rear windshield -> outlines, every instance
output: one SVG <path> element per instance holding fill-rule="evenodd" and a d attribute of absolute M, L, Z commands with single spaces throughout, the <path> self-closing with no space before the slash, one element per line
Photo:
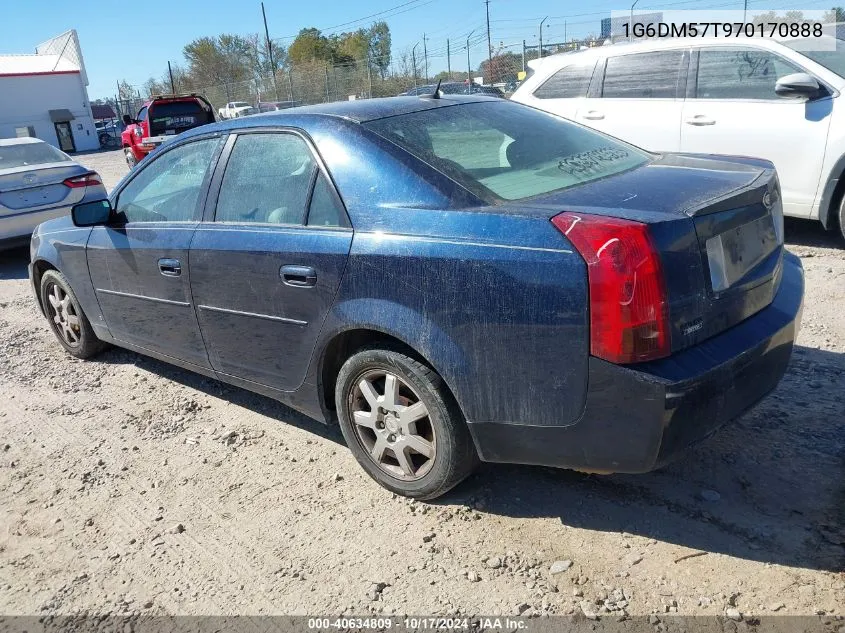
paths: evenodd
<path fill-rule="evenodd" d="M 815 40 L 810 41 L 802 39 L 782 41 L 783 44 L 796 51 L 808 57 L 815 62 L 837 74 L 841 77 L 845 77 L 845 41 L 827 36 L 826 35 L 824 44 L 829 44 L 831 39 L 833 46 L 825 45 L 823 48 L 832 48 L 836 50 L 813 50 L 816 48 L 822 48 Z"/>
<path fill-rule="evenodd" d="M 645 164 L 651 157 L 648 153 L 620 141 L 535 109 L 508 102 L 479 102 L 439 108 L 371 121 L 363 125 L 425 161 L 487 201 L 525 199 L 605 177 Z"/>
<path fill-rule="evenodd" d="M 170 130 L 177 132 L 212 122 L 211 113 L 196 101 L 181 101 L 179 102 L 163 102 L 155 103 L 150 107 L 151 135 L 155 136 Z"/>
<path fill-rule="evenodd" d="M 69 157 L 57 149 L 46 143 L 27 143 L 11 145 L 0 145 L 0 170 L 40 164 L 72 161 Z"/>

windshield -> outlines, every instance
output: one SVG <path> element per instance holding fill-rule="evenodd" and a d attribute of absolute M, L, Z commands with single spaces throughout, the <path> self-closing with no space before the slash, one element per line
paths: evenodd
<path fill-rule="evenodd" d="M 243 102 L 234 102 L 233 105 L 233 107 L 251 107 L 249 103 Z"/>
<path fill-rule="evenodd" d="M 817 39 L 802 39 L 783 41 L 782 43 L 788 47 L 800 53 L 835 73 L 841 77 L 845 77 L 845 40 L 839 39 L 835 39 L 835 50 L 812 50 L 818 48 L 819 44 Z M 824 37 L 829 40 L 835 38 Z"/>
<path fill-rule="evenodd" d="M 523 199 L 603 178 L 644 164 L 651 158 L 646 152 L 612 138 L 532 108 L 507 102 L 479 102 L 439 108 L 371 121 L 364 125 L 425 161 L 487 201 Z"/>
<path fill-rule="evenodd" d="M 62 162 L 68 162 L 72 161 L 67 155 L 46 143 L 21 143 L 23 144 L 0 145 L 0 170 L 39 164 Z"/>

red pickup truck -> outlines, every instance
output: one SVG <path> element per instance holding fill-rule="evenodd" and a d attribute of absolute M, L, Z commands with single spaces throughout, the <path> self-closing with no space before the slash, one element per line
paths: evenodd
<path fill-rule="evenodd" d="M 192 94 L 154 96 L 141 107 L 135 119 L 125 114 L 122 121 L 127 125 L 121 135 L 123 149 L 128 164 L 131 169 L 155 148 L 181 132 L 215 121 L 213 108 L 204 96 Z"/>

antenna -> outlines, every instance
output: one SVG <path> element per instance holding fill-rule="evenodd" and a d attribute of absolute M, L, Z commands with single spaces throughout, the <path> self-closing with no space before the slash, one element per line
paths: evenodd
<path fill-rule="evenodd" d="M 431 96 L 432 99 L 440 99 L 439 92 L 442 80 L 442 79 L 443 78 L 439 79 L 436 87 L 432 95 Z"/>

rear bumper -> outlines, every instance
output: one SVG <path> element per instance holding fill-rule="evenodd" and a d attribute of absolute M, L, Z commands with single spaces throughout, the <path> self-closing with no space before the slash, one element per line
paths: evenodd
<path fill-rule="evenodd" d="M 35 228 L 42 223 L 69 214 L 71 207 L 65 204 L 55 207 L 34 211 L 25 211 L 0 217 L 0 248 L 15 246 L 27 243 Z"/>
<path fill-rule="evenodd" d="M 781 285 L 772 303 L 766 308 L 725 332 L 663 360 L 626 367 L 591 358 L 589 365 L 589 383 L 583 415 L 573 424 L 565 426 L 537 426 L 490 423 L 470 423 L 470 430 L 483 461 L 542 465 L 598 472 L 647 472 L 671 460 L 753 406 L 776 386 L 785 373 L 799 328 L 803 304 L 804 280 L 800 259 L 785 252 Z"/>

